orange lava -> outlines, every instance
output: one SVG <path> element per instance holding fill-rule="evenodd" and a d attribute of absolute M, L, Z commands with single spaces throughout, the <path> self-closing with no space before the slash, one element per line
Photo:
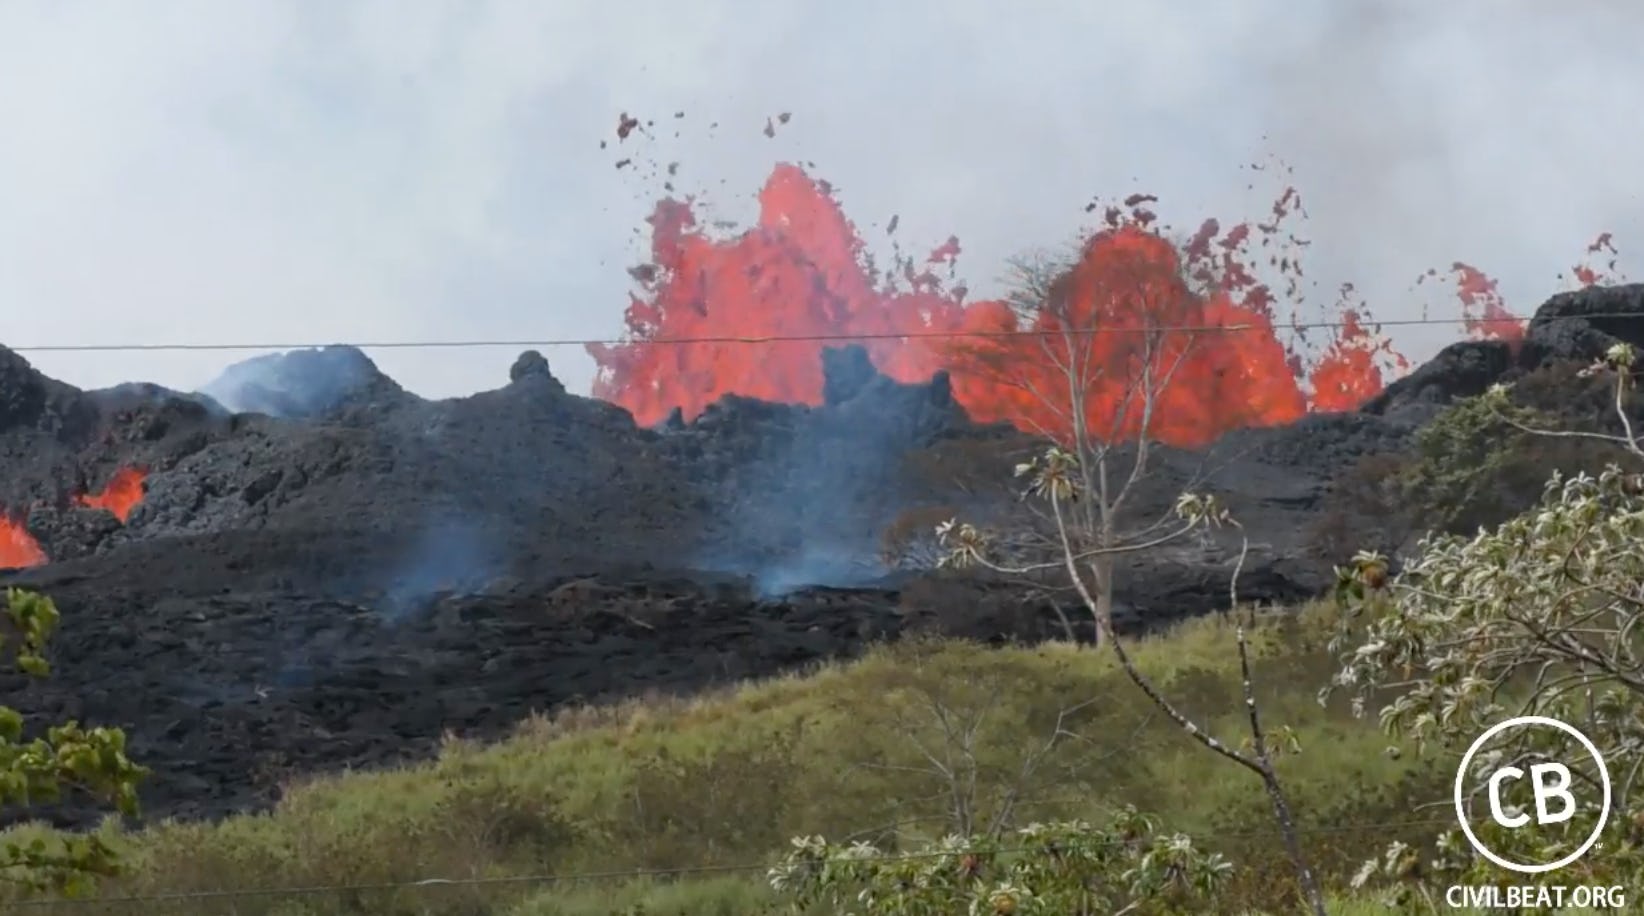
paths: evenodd
<path fill-rule="evenodd" d="M 1581 287 L 1600 285 L 1615 285 L 1628 282 L 1628 278 L 1618 268 L 1619 253 L 1613 242 L 1613 233 L 1603 232 L 1585 249 L 1589 259 L 1572 267 L 1572 273 L 1577 285 Z M 1595 266 L 1592 259 L 1606 257 L 1605 262 Z"/>
<path fill-rule="evenodd" d="M 1465 321 L 1465 327 L 1470 336 L 1480 339 L 1522 340 L 1527 324 L 1509 310 L 1497 288 L 1497 281 L 1471 265 L 1457 262 L 1452 265 L 1451 272 L 1455 279 Z"/>
<path fill-rule="evenodd" d="M 978 421 L 1004 420 L 1058 437 L 1067 432 L 1070 380 L 1079 379 L 1085 428 L 1097 438 L 1112 442 L 1135 437 L 1146 426 L 1152 439 L 1180 445 L 1198 445 L 1231 428 L 1287 422 L 1300 416 L 1308 406 L 1265 309 L 1225 293 L 1195 294 L 1184 275 L 1183 256 L 1173 244 L 1134 221 L 1093 234 L 1073 268 L 1052 285 L 1045 308 L 1022 310 L 994 301 L 976 303 L 964 311 L 960 329 L 1029 333 L 944 340 L 936 346 L 953 375 L 955 395 Z M 1157 392 L 1151 415 L 1144 408 L 1146 391 Z"/>
<path fill-rule="evenodd" d="M 996 301 L 966 302 L 963 286 L 945 290 L 936 271 L 951 267 L 961 247 L 952 237 L 921 263 L 905 260 L 883 274 L 864 255 L 865 246 L 826 185 L 792 164 L 779 164 L 760 192 L 757 224 L 730 239 L 711 237 L 700 228 L 690 200 L 663 199 L 653 211 L 651 262 L 631 272 L 640 285 L 625 314 L 628 343 L 587 347 L 599 366 L 592 393 L 627 408 L 642 425 L 656 424 L 677 406 L 688 421 L 727 393 L 789 403 L 820 404 L 823 384 L 819 350 L 858 338 L 881 372 L 906 383 L 927 380 L 938 368 L 950 371 L 956 398 L 979 421 L 1003 420 L 1064 439 L 1070 432 L 1069 379 L 1083 392 L 1085 429 L 1107 441 L 1136 436 L 1144 425 L 1138 380 L 1153 379 L 1158 395 L 1146 423 L 1150 438 L 1179 446 L 1200 446 L 1235 428 L 1286 423 L 1310 411 L 1349 411 L 1384 390 L 1385 374 L 1409 369 L 1360 308 L 1337 307 L 1334 338 L 1311 360 L 1280 341 L 1271 307 L 1277 296 L 1253 276 L 1250 244 L 1294 286 L 1302 271 L 1294 255 L 1272 250 L 1279 224 L 1299 200 L 1291 188 L 1275 203 L 1272 223 L 1236 225 L 1225 233 L 1211 220 L 1183 243 L 1155 226 L 1150 196 L 1136 195 L 1113 208 L 1037 308 Z M 1452 268 L 1466 328 L 1475 337 L 1517 340 L 1525 323 L 1507 310 L 1489 277 L 1459 262 Z M 986 332 L 994 336 L 952 337 L 953 332 Z"/>
<path fill-rule="evenodd" d="M 762 210 L 758 227 L 724 243 L 699 233 L 689 203 L 662 201 L 649 220 L 653 231 L 653 264 L 633 271 L 648 295 L 632 297 L 625 319 L 632 339 L 801 337 L 845 333 L 872 335 L 956 327 L 966 312 L 958 299 L 915 277 L 912 291 L 891 293 L 875 283 L 861 264 L 862 243 L 831 197 L 797 167 L 783 164 L 772 175 L 760 196 Z M 592 393 L 626 407 L 642 425 L 659 422 L 677 405 L 690 419 L 724 395 L 734 393 L 773 401 L 819 403 L 823 382 L 818 352 L 828 341 L 785 340 L 753 345 L 734 340 L 678 345 L 588 345 L 600 368 Z M 879 369 L 897 377 L 922 378 L 938 367 L 932 350 L 892 340 L 864 340 Z"/>
<path fill-rule="evenodd" d="M 44 564 L 48 558 L 38 543 L 28 532 L 22 523 L 0 511 L 0 568 L 26 568 Z"/>
<path fill-rule="evenodd" d="M 112 513 L 124 524 L 132 511 L 144 498 L 143 485 L 148 473 L 142 468 L 129 467 L 118 470 L 100 492 L 76 496 L 76 503 L 81 506 L 104 509 Z"/>

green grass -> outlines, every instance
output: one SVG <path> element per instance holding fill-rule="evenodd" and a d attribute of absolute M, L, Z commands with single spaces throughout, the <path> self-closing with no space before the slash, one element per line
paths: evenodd
<path fill-rule="evenodd" d="M 1290 878 L 1258 779 L 1194 743 L 1153 709 L 1105 653 L 1057 645 L 1000 650 L 960 643 L 908 643 L 879 649 L 859 661 L 692 698 L 651 697 L 522 723 L 515 737 L 488 747 L 450 740 L 436 762 L 389 771 L 346 774 L 293 785 L 276 811 L 212 824 L 161 824 L 136 832 L 104 831 L 128 859 L 129 875 L 101 883 L 98 894 L 146 897 L 264 889 L 263 896 L 72 904 L 39 912 L 263 916 L 480 916 L 580 916 L 644 904 L 646 914 L 752 913 L 769 900 L 758 865 L 775 860 L 797 834 L 867 839 L 893 849 L 966 828 L 980 828 L 1012 803 L 1011 821 L 1099 816 L 1129 803 L 1227 853 L 1239 867 L 1233 895 L 1246 909 L 1281 908 Z M 1393 838 L 1421 839 L 1435 829 L 1364 826 L 1412 820 L 1414 803 L 1444 798 L 1444 776 L 1408 754 L 1391 755 L 1373 720 L 1354 720 L 1340 702 L 1323 709 L 1315 696 L 1335 667 L 1323 644 L 1328 611 L 1275 616 L 1256 633 L 1258 689 L 1266 722 L 1296 728 L 1303 753 L 1280 764 L 1316 865 L 1336 883 Z M 1245 734 L 1232 626 L 1210 617 L 1133 646 L 1139 665 L 1181 707 L 1235 745 Z M 523 876 L 695 869 L 675 879 L 610 878 L 552 885 Z M 383 888 L 429 878 L 485 879 L 488 883 Z M 956 804 L 952 784 L 931 760 L 976 786 Z M 1043 753 L 1063 710 L 1061 727 L 1073 735 Z"/>

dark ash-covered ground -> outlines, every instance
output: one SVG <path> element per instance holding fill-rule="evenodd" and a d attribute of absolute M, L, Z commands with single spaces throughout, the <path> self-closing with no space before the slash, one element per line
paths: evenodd
<path fill-rule="evenodd" d="M 392 763 L 428 754 L 443 731 L 494 737 L 534 710 L 655 690 L 684 691 L 860 652 L 874 640 L 925 630 L 994 641 L 1041 639 L 1056 633 L 1052 608 L 1012 587 L 889 572 L 877 558 L 881 533 L 895 515 L 920 504 L 987 514 L 1003 490 L 952 483 L 998 480 L 1033 443 L 1009 430 L 971 425 L 939 376 L 928 385 L 899 385 L 876 375 L 859 349 L 830 351 L 826 405 L 810 409 L 728 398 L 691 423 L 638 430 L 624 410 L 567 394 L 539 355 L 522 355 L 503 388 L 452 401 L 426 402 L 404 391 L 356 351 L 340 347 L 242 367 L 210 391 L 222 402 L 281 415 L 231 413 L 216 400 L 140 386 L 86 393 L 41 377 L 19 355 L 0 349 L 0 505 L 20 513 L 56 563 L 0 578 L 49 592 L 64 611 L 49 682 L 0 676 L 0 694 L 42 722 L 70 716 L 128 729 L 134 755 L 158 771 L 143 797 L 149 816 L 214 816 L 267 803 L 291 774 Z M 1644 345 L 1644 285 L 1558 296 L 1541 309 L 1525 345 L 1455 344 L 1356 414 L 1312 417 L 1290 428 L 1238 432 L 1203 456 L 1166 451 L 1138 511 L 1157 511 L 1199 475 L 1230 504 L 1254 542 L 1240 586 L 1243 598 L 1288 602 L 1319 593 L 1339 557 L 1321 556 L 1310 533 L 1333 476 L 1366 455 L 1398 449 L 1446 401 L 1555 360 L 1589 360 L 1617 338 Z M 1226 542 L 1138 555 L 1120 591 L 1132 627 L 1225 606 L 1232 552 Z M 146 498 L 124 526 L 105 511 L 73 507 L 71 498 L 133 464 L 149 469 Z M 83 824 L 93 811 L 73 806 L 49 814 Z"/>

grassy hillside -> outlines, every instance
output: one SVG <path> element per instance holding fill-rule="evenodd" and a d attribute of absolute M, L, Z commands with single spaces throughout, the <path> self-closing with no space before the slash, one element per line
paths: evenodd
<path fill-rule="evenodd" d="M 882 648 L 861 661 L 691 699 L 653 697 L 526 722 L 509 741 L 484 747 L 451 740 L 437 763 L 387 772 L 345 774 L 292 786 L 276 811 L 211 825 L 168 824 L 133 833 L 105 831 L 129 859 L 129 876 L 103 882 L 99 895 L 170 899 L 54 905 L 40 912 L 300 916 L 342 913 L 539 916 L 611 912 L 643 902 L 647 913 L 750 913 L 767 900 L 762 871 L 800 834 L 870 839 L 893 849 L 954 831 L 983 830 L 1008 807 L 1013 825 L 1041 818 L 1101 817 L 1115 805 L 1130 803 L 1230 856 L 1238 867 L 1233 895 L 1244 908 L 1277 907 L 1289 880 L 1258 779 L 1197 746 L 1153 710 L 1104 653 L 1064 646 L 996 650 L 956 643 L 913 643 Z M 1267 722 L 1295 727 L 1303 752 L 1281 762 L 1315 864 L 1338 885 L 1365 858 L 1393 839 L 1431 836 L 1445 812 L 1414 813 L 1416 803 L 1444 799 L 1446 774 L 1389 747 L 1373 720 L 1353 720 L 1342 703 L 1321 708 L 1315 695 L 1335 667 L 1324 646 L 1328 609 L 1272 615 L 1258 633 L 1257 679 Z M 1140 666 L 1174 699 L 1233 743 L 1243 738 L 1232 628 L 1223 618 L 1198 620 L 1135 646 Z M 431 878 L 482 879 L 481 883 L 392 886 Z M 533 876 L 574 874 L 604 876 L 550 884 Z M 226 887 L 264 893 L 228 899 L 210 894 Z M 635 870 L 681 870 L 677 875 L 638 880 Z"/>

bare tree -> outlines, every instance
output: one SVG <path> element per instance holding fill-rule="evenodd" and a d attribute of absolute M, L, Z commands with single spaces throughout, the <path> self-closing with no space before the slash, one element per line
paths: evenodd
<path fill-rule="evenodd" d="M 1277 751 L 1261 720 L 1254 693 L 1245 623 L 1237 626 L 1236 638 L 1250 738 L 1246 748 L 1230 747 L 1183 714 L 1138 668 L 1113 625 L 1116 568 L 1121 557 L 1160 548 L 1196 533 L 1205 536 L 1220 528 L 1236 529 L 1241 546 L 1233 567 L 1229 592 L 1234 613 L 1238 612 L 1237 582 L 1250 546 L 1237 522 L 1211 497 L 1185 493 L 1164 511 L 1133 522 L 1136 495 L 1149 470 L 1162 406 L 1197 345 L 1198 295 L 1175 260 L 1157 258 L 1159 236 L 1133 226 L 1095 237 L 1090 245 L 1111 245 L 1111 251 L 1089 251 L 1071 268 L 1045 269 L 1055 262 L 1026 263 L 1016 307 L 1033 314 L 1042 362 L 1033 372 L 1022 372 L 1017 354 L 979 344 L 968 364 L 1013 377 L 1038 407 L 1039 429 L 1055 442 L 1041 457 L 1017 466 L 1016 476 L 1028 480 L 1023 499 L 1045 523 L 1051 549 L 1042 557 L 1000 557 L 990 533 L 952 518 L 937 527 L 951 566 L 977 566 L 1014 576 L 1063 575 L 1095 622 L 1099 641 L 1110 646 L 1125 674 L 1157 708 L 1203 746 L 1259 776 L 1265 788 L 1304 896 L 1315 914 L 1324 914 L 1323 894 L 1301 849 L 1292 812 L 1273 763 Z"/>
<path fill-rule="evenodd" d="M 975 704 L 951 705 L 935 691 L 921 690 L 918 704 L 897 713 L 897 728 L 916 751 L 917 761 L 909 764 L 866 762 L 858 765 L 865 769 L 895 772 L 923 779 L 936 787 L 936 794 L 922 801 L 940 801 L 941 818 L 952 834 L 997 838 L 1014 825 L 1020 807 L 1037 801 L 1042 769 L 1052 762 L 1059 747 L 1078 736 L 1069 730 L 1069 720 L 1095 701 L 1091 699 L 1059 709 L 1054 723 L 1042 740 L 1027 742 L 1013 760 L 1003 763 L 989 759 L 990 727 L 999 710 L 987 700 Z"/>
<path fill-rule="evenodd" d="M 884 819 L 845 838 L 850 841 L 866 835 L 900 834 L 905 827 L 927 836 L 933 824 L 948 834 L 996 839 L 1017 827 L 1024 813 L 1085 796 L 1090 785 L 1108 779 L 1133 751 L 1145 728 L 1158 717 L 1152 709 L 1138 715 L 1101 707 L 1094 698 L 1057 702 L 1053 716 L 1041 701 L 1023 695 L 1023 670 L 1011 664 L 998 668 L 971 665 L 947 648 L 928 654 L 918 642 L 898 648 L 897 664 L 876 687 L 884 701 L 858 713 L 863 727 L 897 734 L 898 753 L 871 752 L 849 768 L 898 783 L 897 802 Z M 1049 666 L 1035 665 L 1035 670 L 1064 685 L 1080 661 L 1071 655 Z M 1040 684 L 1045 698 L 1058 698 L 1064 692 L 1051 684 Z M 1110 733 L 1104 742 L 1091 736 L 1099 721 Z"/>

